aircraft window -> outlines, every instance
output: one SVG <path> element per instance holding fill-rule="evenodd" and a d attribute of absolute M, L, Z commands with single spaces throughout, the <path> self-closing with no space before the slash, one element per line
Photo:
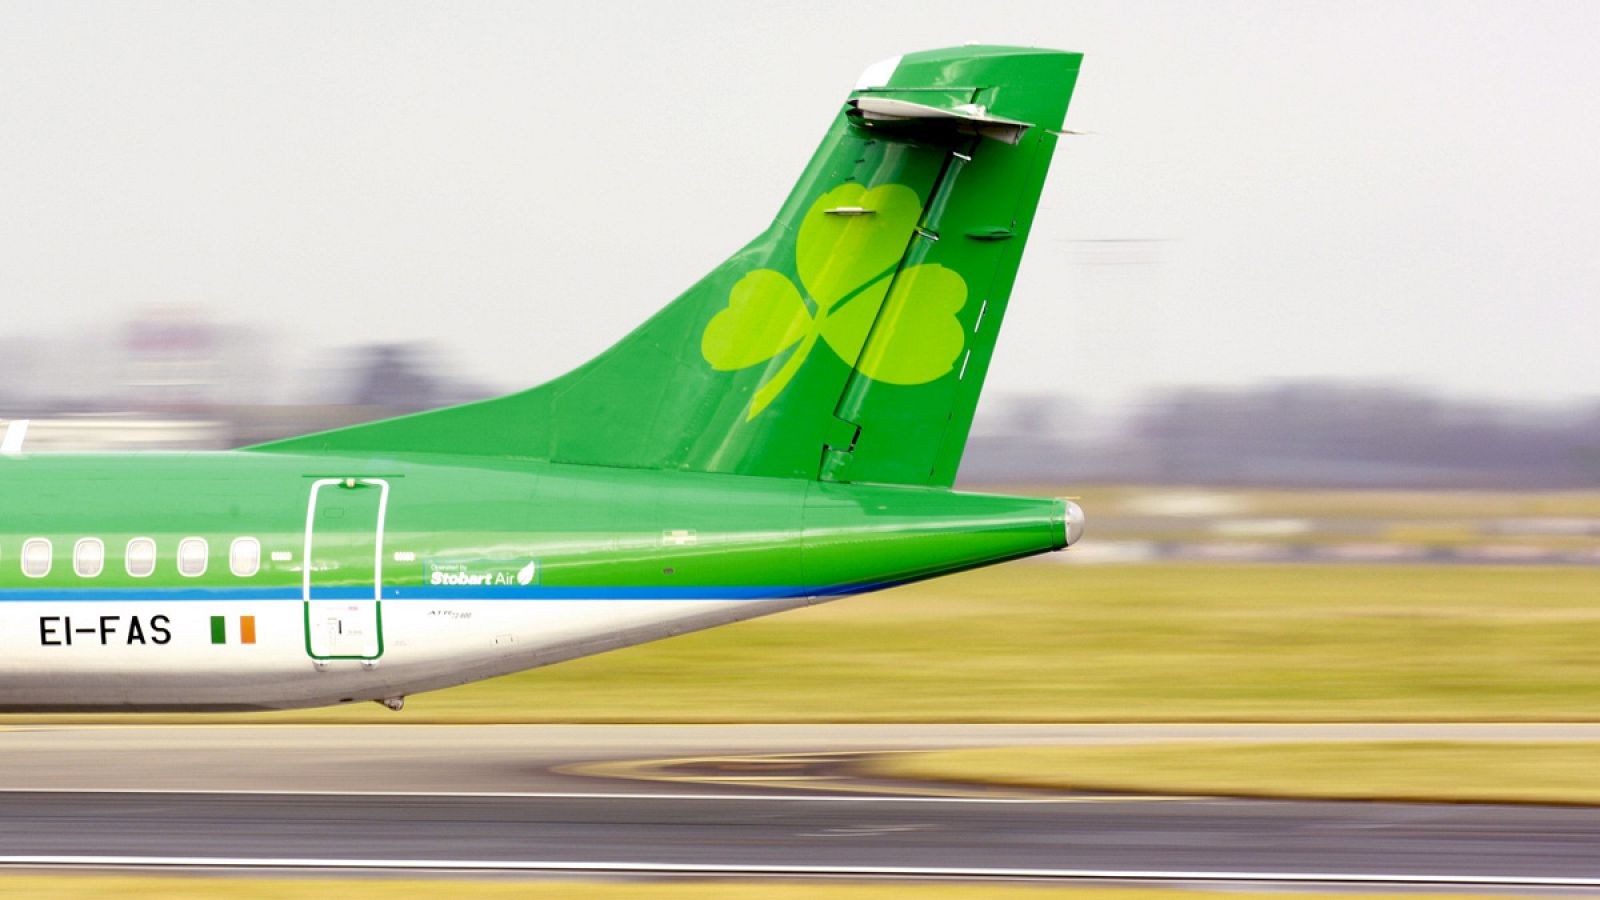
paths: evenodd
<path fill-rule="evenodd" d="M 100 575 L 104 567 L 105 551 L 103 542 L 96 538 L 86 538 L 78 540 L 74 547 L 74 555 L 73 564 L 75 573 L 80 577 L 93 578 Z"/>
<path fill-rule="evenodd" d="M 52 563 L 52 545 L 48 539 L 36 538 L 28 540 L 23 544 L 21 562 L 23 574 L 32 578 L 42 578 L 49 573 Z"/>
<path fill-rule="evenodd" d="M 147 577 L 153 573 L 156 565 L 157 548 L 154 539 L 143 537 L 136 537 L 128 542 L 125 553 L 125 568 L 129 577 Z"/>
<path fill-rule="evenodd" d="M 203 575 L 206 571 L 208 559 L 208 548 L 206 540 L 200 537 L 187 537 L 180 541 L 178 547 L 178 565 L 179 573 L 186 577 L 197 577 Z"/>
<path fill-rule="evenodd" d="M 252 537 L 241 537 L 233 541 L 230 548 L 230 569 L 235 576 L 242 577 L 249 577 L 254 575 L 259 571 L 261 556 L 261 550 L 259 541 Z"/>

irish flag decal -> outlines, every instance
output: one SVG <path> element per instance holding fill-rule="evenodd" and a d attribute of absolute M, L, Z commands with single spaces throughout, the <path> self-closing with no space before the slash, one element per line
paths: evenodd
<path fill-rule="evenodd" d="M 255 615 L 246 615 L 237 617 L 215 615 L 210 617 L 210 625 L 211 643 L 215 645 L 229 643 L 256 644 Z M 236 626 L 233 620 L 237 620 Z"/>

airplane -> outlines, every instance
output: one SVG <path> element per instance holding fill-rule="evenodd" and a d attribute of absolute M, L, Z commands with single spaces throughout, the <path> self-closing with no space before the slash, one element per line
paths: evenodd
<path fill-rule="evenodd" d="M 0 711 L 265 711 L 374 701 L 399 710 L 406 696 L 1067 547 L 1083 533 L 1084 511 L 1068 500 L 957 492 L 951 489 L 1081 61 L 1076 52 L 971 45 L 904 55 L 870 66 L 835 112 L 823 140 L 769 228 L 612 347 L 556 380 L 506 396 L 222 452 L 30 455 L 17 422 L 0 451 Z"/>

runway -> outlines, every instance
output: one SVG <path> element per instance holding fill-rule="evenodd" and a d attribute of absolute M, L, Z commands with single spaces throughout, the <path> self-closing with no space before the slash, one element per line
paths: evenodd
<path fill-rule="evenodd" d="M 150 860 L 184 858 L 216 868 L 357 868 L 407 862 L 436 869 L 618 873 L 869 873 L 878 868 L 927 877 L 1080 877 L 1090 872 L 1136 880 L 1160 872 L 1160 880 L 1232 880 L 1242 873 L 1378 883 L 1558 885 L 1557 878 L 1600 889 L 1600 819 L 1588 810 L 1221 801 L 1023 802 L 733 795 L 725 798 L 657 796 L 409 797 L 313 795 L 32 793 L 0 795 L 0 836 L 7 860 L 38 864 L 40 858 Z"/>
<path fill-rule="evenodd" d="M 1264 884 L 1416 885 L 1600 891 L 1600 810 L 1578 808 L 1252 801 L 1229 799 L 1016 794 L 856 780 L 835 753 L 973 744 L 1243 738 L 1266 740 L 1392 736 L 1495 736 L 1499 739 L 1595 739 L 1594 726 L 995 726 L 687 726 L 356 726 L 155 727 L 0 730 L 0 864 L 185 868 L 467 871 L 536 874 L 1014 878 Z M 584 774 L 621 763 L 627 779 Z M 760 758 L 775 751 L 789 754 L 767 773 Z M 640 761 L 646 755 L 697 762 Z"/>

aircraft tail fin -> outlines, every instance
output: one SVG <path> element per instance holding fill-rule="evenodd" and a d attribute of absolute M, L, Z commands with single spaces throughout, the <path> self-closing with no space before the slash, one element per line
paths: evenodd
<path fill-rule="evenodd" d="M 1081 60 L 1080 54 L 1006 47 L 963 47 L 906 55 L 871 67 L 835 116 L 823 141 L 770 228 L 629 335 L 588 363 L 542 386 L 500 398 L 260 445 L 256 451 L 427 452 L 538 459 L 567 463 L 894 484 L 949 486 L 953 481 Z"/>

